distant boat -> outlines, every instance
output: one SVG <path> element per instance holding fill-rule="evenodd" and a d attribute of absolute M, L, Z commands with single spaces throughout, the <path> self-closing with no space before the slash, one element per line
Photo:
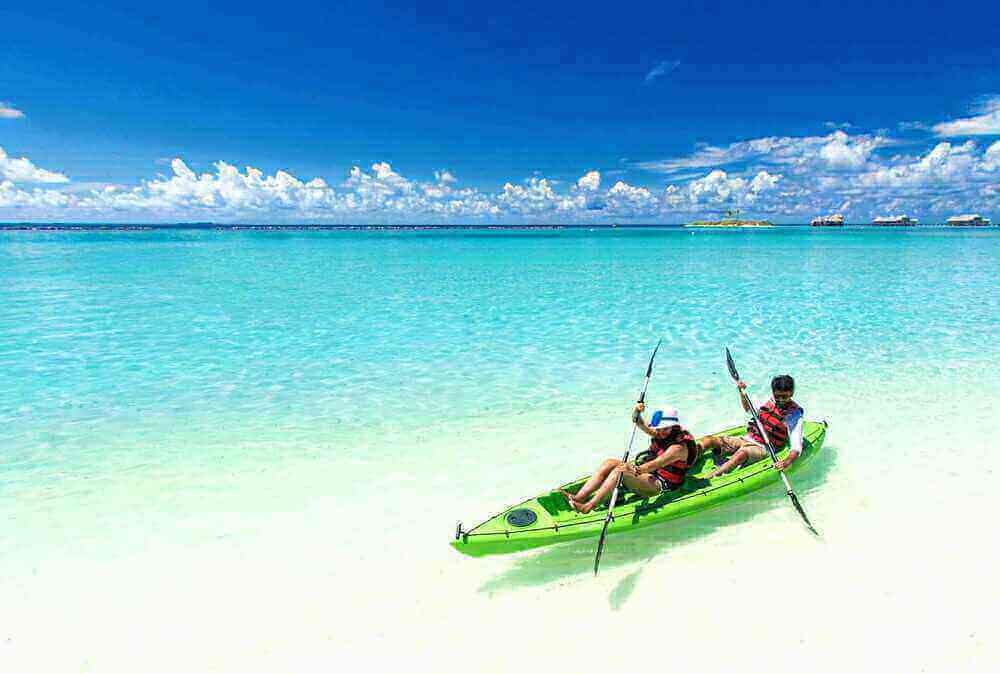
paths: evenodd
<path fill-rule="evenodd" d="M 871 224 L 875 226 L 912 226 L 917 224 L 919 220 L 903 215 L 898 216 L 879 216 L 874 218 Z"/>
<path fill-rule="evenodd" d="M 810 223 L 811 226 L 844 226 L 844 217 L 838 213 L 834 215 L 815 217 Z"/>
<path fill-rule="evenodd" d="M 977 214 L 967 214 L 965 215 L 961 215 L 949 217 L 946 222 L 947 225 L 952 226 L 990 226 L 992 221 L 988 218 L 984 218 Z"/>

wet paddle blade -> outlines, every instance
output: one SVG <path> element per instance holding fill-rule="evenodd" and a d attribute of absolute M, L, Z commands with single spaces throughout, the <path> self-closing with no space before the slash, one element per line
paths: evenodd
<path fill-rule="evenodd" d="M 597 576 L 598 574 L 600 562 L 605 542 L 606 533 L 609 520 L 606 520 L 598 545 L 595 559 L 594 570 L 594 575 Z"/>
<path fill-rule="evenodd" d="M 662 342 L 662 336 L 656 346 L 648 364 L 645 376 L 645 383 L 637 402 L 642 403 L 645 401 L 646 390 L 652 371 L 655 358 Z"/>
<path fill-rule="evenodd" d="M 740 380 L 736 367 L 728 347 L 726 347 L 725 350 L 727 364 L 731 377 L 736 381 Z"/>
<path fill-rule="evenodd" d="M 604 522 L 595 557 L 594 574 L 598 576 L 599 566 L 609 525 L 614 518 L 613 512 L 617 498 L 618 492 L 622 484 L 622 479 L 620 476 L 618 484 L 612 494 L 609 504 L 609 510 Z M 634 428 L 632 435 L 634 439 Z M 630 440 L 630 447 L 632 441 Z"/>
<path fill-rule="evenodd" d="M 654 361 L 659 348 L 662 343 L 662 336 L 658 342 L 650 359 L 645 376 L 647 378 L 651 377 L 652 370 Z"/>
<path fill-rule="evenodd" d="M 819 532 L 814 528 L 806 514 L 798 499 L 796 494 L 792 491 L 789 491 L 788 494 L 793 504 L 793 505 L 800 515 L 808 528 L 814 535 L 819 536 Z"/>

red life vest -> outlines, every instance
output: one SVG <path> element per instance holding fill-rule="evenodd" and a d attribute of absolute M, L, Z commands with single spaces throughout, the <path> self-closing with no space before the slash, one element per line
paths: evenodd
<path fill-rule="evenodd" d="M 653 472 L 674 488 L 678 487 L 684 482 L 687 472 L 698 456 L 698 446 L 693 436 L 686 430 L 679 426 L 675 426 L 666 438 L 652 438 L 650 444 L 650 452 L 659 457 L 668 450 L 670 446 L 677 444 L 685 445 L 688 451 L 686 456 L 679 460 L 657 469 Z"/>
<path fill-rule="evenodd" d="M 790 401 L 784 410 L 778 407 L 773 399 L 772 399 L 758 409 L 758 417 L 775 451 L 783 449 L 788 441 L 788 429 L 785 423 L 785 414 L 792 411 L 801 409 L 794 401 Z M 747 423 L 747 436 L 764 447 L 765 442 L 753 420 Z"/>

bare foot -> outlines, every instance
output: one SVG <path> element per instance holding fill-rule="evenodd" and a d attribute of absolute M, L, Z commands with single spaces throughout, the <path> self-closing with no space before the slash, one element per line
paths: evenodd
<path fill-rule="evenodd" d="M 564 496 L 568 504 L 572 509 L 577 510 L 579 505 L 576 499 L 574 494 L 563 489 L 558 489 L 559 493 Z"/>
<path fill-rule="evenodd" d="M 596 504 L 590 502 L 584 503 L 575 502 L 575 508 L 579 513 L 583 514 L 587 514 L 593 510 Z"/>

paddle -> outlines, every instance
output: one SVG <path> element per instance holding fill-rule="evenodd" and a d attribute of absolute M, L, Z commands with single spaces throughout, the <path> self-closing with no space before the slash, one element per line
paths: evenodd
<path fill-rule="evenodd" d="M 609 525 L 614 518 L 613 513 L 618 493 L 623 481 L 623 475 L 620 474 L 616 485 L 609 502 L 608 513 L 605 520 L 599 540 L 595 559 L 594 570 L 595 577 L 598 573 L 599 566 Z M 637 402 L 643 404 L 651 375 L 654 360 L 662 340 L 662 337 L 658 342 L 650 359 L 647 369 L 643 386 Z M 631 435 L 622 462 L 627 463 L 638 425 L 634 416 Z"/>
<path fill-rule="evenodd" d="M 740 395 L 751 412 L 752 418 L 765 442 L 765 446 L 771 457 L 773 464 L 778 464 L 776 452 L 769 439 L 763 425 L 760 421 L 756 407 L 752 401 L 741 388 Z M 783 481 L 790 499 L 793 505 L 811 532 L 818 536 L 819 532 L 812 525 L 798 499 L 784 471 L 778 471 Z M 728 369 L 733 380 L 737 382 L 741 381 L 728 347 L 725 350 Z"/>

